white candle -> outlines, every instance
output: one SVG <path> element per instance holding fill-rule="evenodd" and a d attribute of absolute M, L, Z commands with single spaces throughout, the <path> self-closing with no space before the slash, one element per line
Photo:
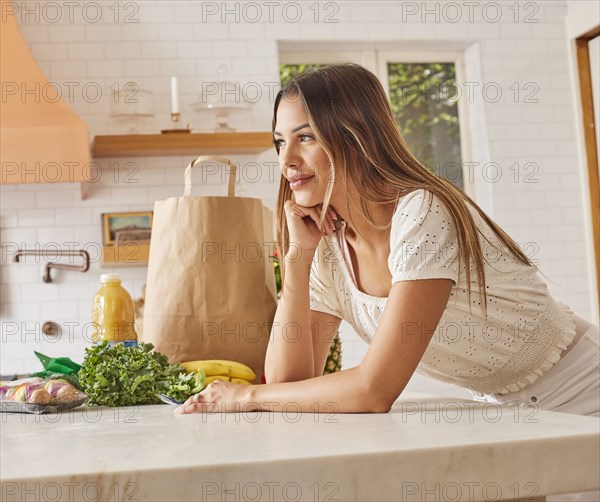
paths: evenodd
<path fill-rule="evenodd" d="M 179 109 L 178 88 L 178 81 L 177 77 L 173 76 L 172 78 L 171 76 L 171 103 L 172 113 L 179 113 Z"/>

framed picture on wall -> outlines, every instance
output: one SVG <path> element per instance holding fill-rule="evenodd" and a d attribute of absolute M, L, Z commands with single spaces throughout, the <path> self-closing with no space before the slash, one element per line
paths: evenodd
<path fill-rule="evenodd" d="M 111 265 L 138 266 L 146 265 L 148 261 L 153 215 L 152 211 L 145 212 L 126 212 L 102 213 L 103 256 L 102 263 Z"/>
<path fill-rule="evenodd" d="M 108 213 L 102 214 L 103 239 L 104 245 L 121 244 L 128 242 L 150 242 L 153 212 L 148 212 L 130 212 Z"/>

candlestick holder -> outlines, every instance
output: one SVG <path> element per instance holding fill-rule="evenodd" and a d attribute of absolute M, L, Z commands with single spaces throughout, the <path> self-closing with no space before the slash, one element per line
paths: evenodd
<path fill-rule="evenodd" d="M 171 112 L 171 120 L 174 126 L 172 129 L 167 129 L 161 130 L 161 134 L 184 133 L 190 133 L 192 129 L 192 124 L 187 124 L 185 128 L 180 128 L 178 127 L 180 119 L 180 112 Z"/>

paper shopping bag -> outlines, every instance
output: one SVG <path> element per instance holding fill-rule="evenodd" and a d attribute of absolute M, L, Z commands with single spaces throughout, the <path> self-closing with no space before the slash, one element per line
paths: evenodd
<path fill-rule="evenodd" d="M 241 362 L 251 367 L 257 376 L 255 383 L 260 383 L 264 368 L 265 355 L 277 304 L 274 268 L 270 257 L 273 253 L 273 214 L 259 199 L 235 196 L 236 166 L 226 158 L 214 156 L 200 156 L 187 166 L 184 173 L 184 195 L 156 202 L 154 208 L 144 311 L 142 341 L 150 342 L 173 363 L 196 360 L 223 359 Z M 229 167 L 228 196 L 191 196 L 192 168 L 199 169 L 204 161 L 217 161 Z"/>

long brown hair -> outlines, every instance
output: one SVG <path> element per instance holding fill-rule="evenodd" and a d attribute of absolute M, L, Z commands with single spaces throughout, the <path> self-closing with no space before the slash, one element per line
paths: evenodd
<path fill-rule="evenodd" d="M 361 193 L 361 209 L 366 218 L 375 228 L 384 229 L 392 225 L 376 226 L 371 215 L 367 201 L 376 204 L 397 203 L 399 198 L 418 189 L 424 189 L 437 196 L 451 217 L 458 239 L 459 273 L 461 262 L 465 265 L 469 307 L 471 303 L 471 262 L 475 265 L 481 303 L 487 316 L 487 299 L 482 248 L 477 233 L 482 235 L 467 207 L 467 202 L 474 207 L 500 240 L 520 262 L 534 266 L 509 235 L 490 219 L 467 194 L 443 178 L 431 172 L 414 156 L 401 135 L 385 91 L 376 76 L 358 64 L 348 63 L 323 67 L 297 76 L 279 91 L 275 99 L 272 131 L 276 129 L 277 112 L 281 99 L 299 99 L 303 105 L 310 125 L 315 133 L 317 140 L 328 156 L 330 173 L 322 211 L 322 218 L 326 216 L 335 181 L 340 181 L 347 191 L 349 182 L 356 193 Z M 290 245 L 284 206 L 293 194 L 287 179 L 281 176 L 276 212 L 276 242 L 282 273 L 282 281 L 285 280 L 285 258 Z"/>

